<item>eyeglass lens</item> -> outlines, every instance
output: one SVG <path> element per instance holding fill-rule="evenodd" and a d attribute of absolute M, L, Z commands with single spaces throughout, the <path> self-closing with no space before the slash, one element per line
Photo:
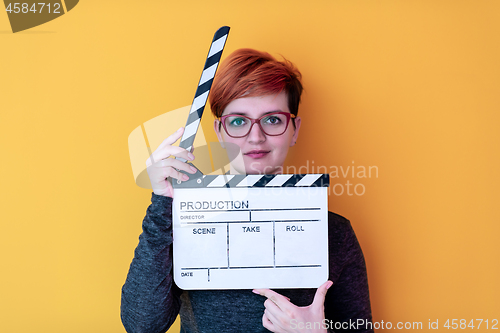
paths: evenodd
<path fill-rule="evenodd" d="M 260 123 L 261 127 L 265 134 L 270 135 L 279 135 L 284 133 L 287 127 L 287 116 L 284 114 L 271 114 L 267 115 L 260 119 Z M 237 115 L 233 115 L 235 116 L 230 116 L 225 119 L 225 127 L 229 135 L 234 136 L 246 136 L 250 132 L 251 124 L 252 124 L 251 120 L 245 117 Z"/>

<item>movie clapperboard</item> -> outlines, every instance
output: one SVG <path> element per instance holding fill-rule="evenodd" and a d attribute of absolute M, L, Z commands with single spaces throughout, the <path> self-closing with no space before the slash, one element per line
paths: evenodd
<path fill-rule="evenodd" d="M 327 188 L 329 184 L 329 174 L 236 175 L 205 175 L 199 171 L 195 174 L 187 174 L 190 178 L 186 181 L 173 181 L 174 192 L 173 211 L 173 254 L 174 280 L 180 288 L 189 290 L 202 289 L 302 288 L 317 288 L 328 279 L 328 233 Z M 179 146 L 191 150 L 212 83 L 229 31 L 229 27 L 222 27 L 215 33 L 190 111 L 183 136 Z"/>

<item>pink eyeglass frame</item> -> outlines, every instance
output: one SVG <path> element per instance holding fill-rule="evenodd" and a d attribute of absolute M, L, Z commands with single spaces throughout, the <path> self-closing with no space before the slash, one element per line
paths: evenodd
<path fill-rule="evenodd" d="M 286 131 L 290 122 L 290 118 L 291 119 L 297 118 L 295 115 L 288 112 L 280 111 L 269 113 L 257 119 L 254 119 L 243 115 L 235 114 L 230 114 L 222 116 L 219 119 L 221 122 L 227 135 L 233 138 L 241 138 L 247 136 L 250 132 L 253 126 L 253 125 L 257 123 L 263 133 L 269 136 L 278 136 L 284 134 Z M 286 115 L 287 119 L 285 128 L 283 132 L 279 134 L 269 134 L 263 129 L 261 123 L 260 125 L 260 120 L 266 117 L 268 117 L 275 114 L 281 114 Z M 251 122 L 251 126 L 246 134 L 241 136 L 234 136 L 229 134 L 226 128 L 225 119 L 231 116 L 238 116 L 247 119 Z"/>

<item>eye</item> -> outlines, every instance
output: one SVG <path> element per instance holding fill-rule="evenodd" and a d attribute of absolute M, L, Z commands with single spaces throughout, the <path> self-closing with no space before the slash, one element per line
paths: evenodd
<path fill-rule="evenodd" d="M 241 117 L 230 117 L 229 120 L 229 125 L 232 126 L 237 127 L 245 125 L 246 121 L 245 118 Z"/>
<path fill-rule="evenodd" d="M 265 124 L 276 125 L 280 124 L 283 121 L 278 117 L 280 116 L 275 115 L 271 115 L 263 119 Z"/>

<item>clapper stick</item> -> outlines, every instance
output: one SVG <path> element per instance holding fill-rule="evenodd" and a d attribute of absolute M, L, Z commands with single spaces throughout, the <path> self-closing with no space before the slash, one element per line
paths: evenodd
<path fill-rule="evenodd" d="M 208 97 L 218 65 L 231 27 L 223 26 L 216 31 L 213 38 L 210 49 L 208 53 L 204 68 L 200 78 L 196 92 L 185 127 L 179 146 L 189 151 L 193 150 L 194 141 Z M 200 177 L 203 175 L 199 170 L 195 175 L 184 173 L 191 179 Z M 186 162 L 184 158 L 177 157 L 181 161 Z"/>

